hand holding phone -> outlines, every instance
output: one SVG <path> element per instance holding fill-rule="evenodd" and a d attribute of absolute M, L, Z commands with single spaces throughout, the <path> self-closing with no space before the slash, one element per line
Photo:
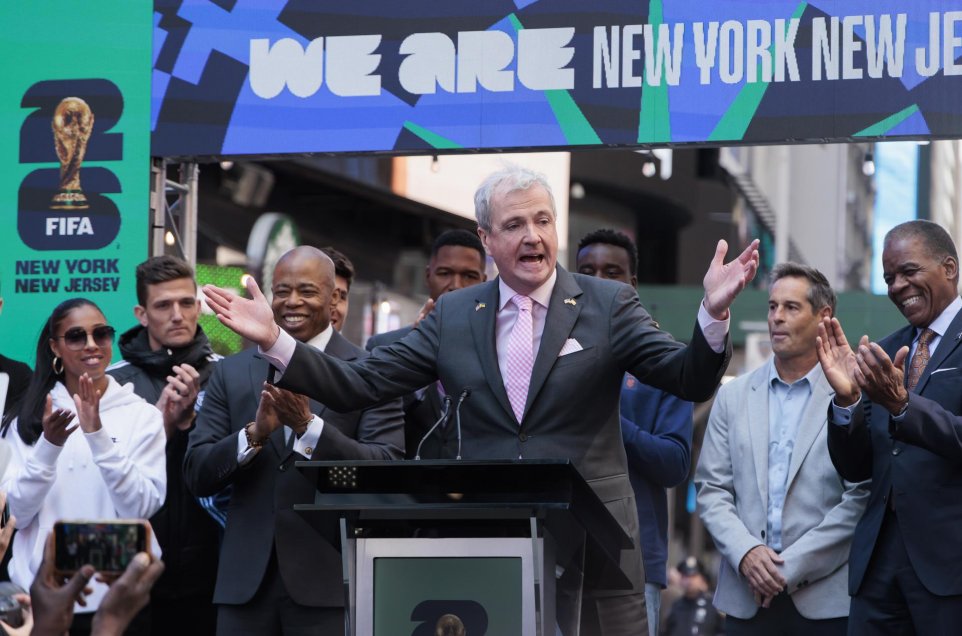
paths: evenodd
<path fill-rule="evenodd" d="M 164 571 L 164 563 L 159 560 L 151 560 L 145 553 L 136 555 L 123 574 L 112 583 L 93 618 L 92 625 L 92 633 L 122 634 L 131 621 L 149 602 L 151 589 Z"/>
<path fill-rule="evenodd" d="M 55 553 L 55 544 L 53 532 L 47 536 L 44 548 L 44 556 L 39 569 L 30 589 L 30 595 L 33 611 L 35 634 L 64 634 L 71 627 L 75 602 L 82 606 L 86 605 L 85 595 L 92 591 L 87 585 L 95 571 L 88 565 L 83 567 L 68 581 L 54 571 Z"/>

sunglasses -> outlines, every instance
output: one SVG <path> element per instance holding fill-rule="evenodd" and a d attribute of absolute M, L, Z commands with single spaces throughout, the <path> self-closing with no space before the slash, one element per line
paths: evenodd
<path fill-rule="evenodd" d="M 57 339 L 63 339 L 68 349 L 76 351 L 82 350 L 86 345 L 88 341 L 88 332 L 80 327 L 75 327 L 67 330 L 62 336 L 54 337 Z M 90 334 L 98 347 L 105 347 L 111 345 L 113 341 L 115 333 L 115 329 L 110 326 L 99 326 L 94 328 Z"/>

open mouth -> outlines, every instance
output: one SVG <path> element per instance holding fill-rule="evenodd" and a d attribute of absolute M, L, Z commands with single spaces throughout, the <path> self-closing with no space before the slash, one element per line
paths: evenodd
<path fill-rule="evenodd" d="M 295 328 L 303 324 L 307 321 L 307 316 L 303 315 L 285 315 L 282 319 L 283 323 L 289 327 Z"/>
<path fill-rule="evenodd" d="M 917 295 L 908 298 L 902 301 L 900 306 L 904 310 L 910 309 L 915 306 L 919 305 L 922 301 L 922 297 Z"/>
<path fill-rule="evenodd" d="M 544 255 L 540 254 L 536 254 L 534 255 L 524 255 L 520 257 L 520 262 L 527 264 L 541 264 L 545 259 Z"/>

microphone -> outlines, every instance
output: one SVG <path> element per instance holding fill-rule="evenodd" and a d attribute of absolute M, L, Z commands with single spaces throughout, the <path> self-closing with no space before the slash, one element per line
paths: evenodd
<path fill-rule="evenodd" d="M 452 403 L 452 399 L 450 395 L 445 395 L 443 403 L 441 416 L 421 439 L 417 447 L 414 460 L 421 460 L 420 451 L 424 443 L 439 426 L 447 421 L 450 415 L 450 408 Z"/>
<path fill-rule="evenodd" d="M 461 445 L 462 439 L 460 421 L 460 410 L 462 403 L 471 395 L 471 387 L 468 386 L 464 388 L 460 394 L 455 408 L 454 415 L 456 425 L 457 451 L 456 460 L 461 460 Z"/>

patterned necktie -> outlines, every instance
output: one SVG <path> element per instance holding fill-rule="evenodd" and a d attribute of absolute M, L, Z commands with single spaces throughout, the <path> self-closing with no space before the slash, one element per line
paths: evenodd
<path fill-rule="evenodd" d="M 930 358 L 929 343 L 936 334 L 933 330 L 926 328 L 922 333 L 919 338 L 915 352 L 912 358 L 908 374 L 907 387 L 909 391 L 914 390 L 920 379 Z"/>
<path fill-rule="evenodd" d="M 507 375 L 504 379 L 505 387 L 513 411 L 519 423 L 521 422 L 527 397 L 533 365 L 533 335 L 532 302 L 530 297 L 518 294 L 510 299 L 518 308 L 518 313 L 516 321 L 507 339 L 506 358 Z"/>

